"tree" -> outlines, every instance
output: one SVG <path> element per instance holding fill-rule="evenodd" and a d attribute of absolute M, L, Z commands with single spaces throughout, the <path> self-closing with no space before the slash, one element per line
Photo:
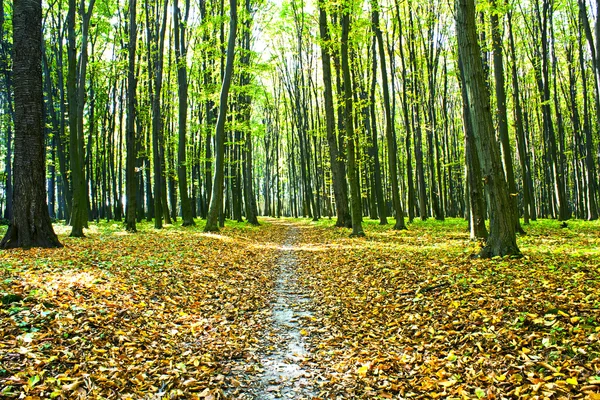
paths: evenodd
<path fill-rule="evenodd" d="M 340 53 L 343 78 L 344 98 L 344 125 L 347 144 L 348 169 L 350 188 L 352 231 L 351 236 L 365 236 L 362 226 L 362 218 L 361 197 L 358 180 L 358 175 L 356 163 L 355 146 L 355 135 L 353 123 L 353 103 L 352 86 L 349 62 L 349 43 L 350 21 L 350 6 L 346 4 L 343 11 L 342 20 L 341 51 Z"/>
<path fill-rule="evenodd" d="M 221 88 L 219 110 L 215 132 L 216 139 L 215 144 L 215 165 L 211 199 L 205 227 L 205 232 L 218 231 L 218 222 L 223 200 L 224 166 L 224 162 L 225 150 L 224 146 L 225 134 L 225 123 L 227 116 L 227 103 L 229 91 L 233 74 L 236 37 L 238 20 L 237 15 L 237 0 L 230 0 L 230 23 L 229 36 L 227 50 L 226 64 Z"/>
<path fill-rule="evenodd" d="M 69 5 L 67 17 L 68 45 L 67 51 L 68 59 L 67 94 L 68 99 L 69 133 L 70 140 L 69 145 L 70 163 L 72 180 L 72 196 L 73 196 L 70 220 L 72 226 L 71 237 L 84 237 L 83 229 L 88 227 L 88 187 L 86 183 L 84 169 L 85 164 L 84 157 L 84 145 L 83 130 L 84 108 L 86 96 L 85 88 L 88 59 L 88 36 L 91 16 L 95 0 L 91 0 L 86 12 L 84 0 L 81 3 L 79 9 L 82 14 L 81 39 L 81 50 L 79 60 L 77 56 L 77 41 L 75 29 L 76 23 L 76 0 L 69 0 Z"/>
<path fill-rule="evenodd" d="M 190 6 L 189 0 L 185 0 L 185 12 L 183 20 L 181 17 L 181 11 L 178 6 L 178 1 L 174 0 L 173 6 L 175 34 L 175 50 L 177 66 L 177 73 L 179 104 L 178 139 L 178 157 L 177 174 L 181 199 L 181 208 L 182 212 L 183 226 L 191 226 L 195 225 L 193 217 L 191 204 L 188 193 L 187 167 L 186 163 L 187 141 L 188 84 L 186 59 L 187 55 L 186 44 L 186 26 L 188 21 Z"/>
<path fill-rule="evenodd" d="M 493 7 L 490 19 L 491 23 L 493 57 L 495 88 L 498 130 L 502 149 L 503 158 L 510 199 L 515 210 L 514 214 L 516 231 L 520 233 L 525 233 L 520 224 L 517 206 L 517 193 L 513 167 L 512 152 L 509 139 L 506 100 L 506 94 L 503 57 L 502 48 L 502 34 L 500 24 L 499 15 L 500 11 L 497 9 L 496 0 L 492 0 L 491 6 Z"/>
<path fill-rule="evenodd" d="M 135 169 L 137 156 L 136 151 L 135 118 L 135 113 L 137 82 L 135 74 L 135 65 L 137 34 L 136 11 L 136 0 L 129 0 L 129 12 L 130 16 L 129 29 L 128 58 L 127 111 L 126 134 L 127 157 L 126 162 L 126 195 L 127 199 L 126 218 L 126 230 L 132 232 L 136 232 L 136 222 L 137 186 Z"/>
<path fill-rule="evenodd" d="M 489 257 L 521 254 L 516 242 L 516 237 L 514 219 L 514 210 L 509 199 L 508 189 L 502 167 L 499 148 L 494 132 L 488 94 L 485 84 L 484 74 L 476 28 L 474 0 L 455 0 L 456 26 L 459 56 L 462 62 L 464 75 L 463 89 L 466 93 L 471 119 L 471 124 L 479 158 L 490 214 L 490 231 L 485 246 L 479 254 L 483 257 Z"/>
<path fill-rule="evenodd" d="M 52 227 L 46 200 L 45 172 L 45 160 L 42 77 L 42 29 L 42 13 L 41 0 L 20 0 L 14 2 L 13 18 L 14 56 L 13 60 L 15 120 L 14 178 L 13 211 L 8 231 L 0 243 L 1 248 L 30 247 L 62 247 Z"/>
<path fill-rule="evenodd" d="M 345 178 L 343 161 L 339 158 L 339 152 L 335 130 L 335 121 L 333 97 L 332 82 L 331 60 L 329 47 L 331 40 L 327 23 L 327 13 L 324 7 L 323 1 L 319 1 L 319 24 L 321 44 L 321 55 L 323 74 L 325 113 L 325 119 L 326 135 L 328 143 L 332 183 L 336 205 L 337 218 L 336 223 L 336 227 L 351 227 L 351 222 L 350 213 L 348 209 L 348 201 L 344 188 L 347 184 Z"/>
<path fill-rule="evenodd" d="M 384 47 L 383 36 L 380 28 L 379 17 L 379 6 L 376 0 L 372 0 L 371 4 L 372 10 L 372 22 L 379 48 L 382 82 L 382 86 L 384 101 L 386 138 L 388 146 L 387 150 L 388 154 L 389 176 L 392 184 L 392 199 L 396 222 L 393 228 L 398 230 L 405 229 L 404 214 L 400 200 L 398 180 L 397 156 L 395 136 L 392 127 L 392 117 L 391 113 L 388 77 Z"/>

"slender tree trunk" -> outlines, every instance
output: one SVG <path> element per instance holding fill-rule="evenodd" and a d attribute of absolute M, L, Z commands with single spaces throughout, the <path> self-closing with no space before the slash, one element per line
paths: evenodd
<path fill-rule="evenodd" d="M 135 65 L 137 38 L 136 7 L 136 0 L 129 0 L 129 30 L 128 53 L 127 100 L 126 143 L 127 148 L 126 171 L 126 196 L 127 200 L 126 217 L 126 230 L 130 232 L 137 232 L 136 224 L 137 218 L 136 212 L 137 202 L 137 186 L 135 169 L 137 160 L 136 147 L 135 120 L 135 111 L 137 83 L 135 73 Z"/>
<path fill-rule="evenodd" d="M 95 0 L 91 0 L 88 9 L 84 13 L 84 2 L 80 3 L 80 10 L 83 15 L 82 23 L 81 53 L 79 62 L 77 61 L 76 50 L 75 22 L 76 12 L 76 0 L 69 0 L 69 8 L 67 16 L 68 46 L 67 50 L 68 60 L 67 92 L 69 109 L 70 155 L 73 192 L 71 219 L 72 230 L 70 236 L 75 237 L 84 237 L 83 228 L 87 227 L 88 211 L 88 193 L 84 170 L 83 113 L 84 109 L 87 60 L 88 28 Z"/>
<path fill-rule="evenodd" d="M 371 0 L 372 16 L 372 23 L 375 34 L 377 38 L 380 58 L 383 98 L 383 105 L 385 113 L 385 124 L 387 144 L 389 175 L 391 183 L 393 210 L 394 208 L 396 222 L 393 228 L 399 230 L 407 228 L 404 221 L 404 214 L 400 200 L 398 179 L 397 156 L 395 136 L 393 132 L 388 79 L 388 73 L 386 64 L 385 49 L 382 32 L 381 33 L 379 18 L 379 6 L 376 0 Z"/>
<path fill-rule="evenodd" d="M 178 139 L 178 157 L 177 174 L 179 187 L 182 217 L 182 226 L 191 226 L 195 225 L 193 218 L 192 208 L 188 194 L 187 165 L 186 155 L 187 151 L 187 123 L 188 101 L 187 63 L 186 58 L 187 54 L 186 47 L 186 27 L 188 19 L 190 6 L 189 0 L 185 0 L 185 16 L 182 21 L 180 14 L 181 14 L 178 5 L 178 0 L 174 0 L 174 6 L 175 51 L 176 57 L 179 104 Z"/>
<path fill-rule="evenodd" d="M 530 186 L 528 182 L 528 177 L 530 174 L 530 166 L 528 161 L 528 157 L 525 139 L 523 114 L 520 99 L 520 93 L 517 69 L 517 62 L 514 41 L 512 26 L 512 16 L 510 12 L 507 16 L 508 22 L 509 45 L 511 54 L 512 62 L 511 72 L 513 93 L 514 115 L 514 120 L 518 153 L 521 169 L 523 192 L 523 215 L 525 224 L 529 224 L 532 201 L 531 200 Z"/>
<path fill-rule="evenodd" d="M 370 91 L 370 108 L 369 106 L 372 140 L 372 155 L 374 162 L 374 174 L 375 197 L 377 205 L 377 210 L 380 222 L 380 225 L 387 225 L 387 216 L 383 191 L 383 184 L 381 174 L 381 167 L 379 157 L 379 152 L 377 126 L 375 107 L 375 98 L 377 69 L 377 38 L 374 36 L 372 43 L 372 77 Z"/>
<path fill-rule="evenodd" d="M 223 197 L 224 167 L 224 157 L 225 121 L 227 117 L 228 103 L 228 95 L 233 74 L 235 48 L 237 29 L 237 0 L 230 0 L 230 24 L 226 63 L 220 95 L 219 112 L 215 133 L 216 140 L 215 149 L 215 169 L 213 181 L 212 193 L 206 225 L 204 230 L 208 232 L 213 231 L 218 231 L 219 213 L 222 207 Z"/>
<path fill-rule="evenodd" d="M 332 84 L 331 61 L 329 46 L 330 36 L 327 24 L 327 15 L 323 1 L 319 1 L 319 22 L 320 34 L 322 42 L 321 47 L 321 56 L 323 72 L 326 132 L 328 144 L 332 178 L 332 182 L 336 206 L 336 212 L 337 216 L 336 227 L 346 227 L 351 220 L 345 188 L 347 184 L 343 167 L 343 160 L 340 159 L 335 130 L 335 120 L 333 96 Z"/>
<path fill-rule="evenodd" d="M 10 220 L 12 216 L 13 194 L 12 154 L 13 147 L 12 143 L 13 137 L 12 126 L 15 122 L 15 113 L 13 104 L 12 81 L 12 73 L 8 61 L 10 57 L 10 50 L 8 44 L 4 37 L 5 28 L 4 27 L 5 18 L 4 13 L 4 1 L 0 0 L 0 67 L 4 74 L 4 91 L 6 99 L 7 110 L 11 120 L 7 123 L 6 136 L 5 178 L 5 188 L 6 206 L 4 210 L 4 218 Z"/>
<path fill-rule="evenodd" d="M 346 3 L 342 18 L 341 53 L 340 53 L 344 87 L 344 117 L 347 146 L 348 169 L 350 185 L 351 212 L 352 222 L 352 232 L 351 236 L 365 236 L 362 226 L 362 212 L 360 192 L 358 180 L 358 175 L 355 157 L 355 135 L 353 123 L 353 109 L 352 86 L 349 61 L 349 46 L 350 16 L 349 10 L 350 6 Z"/>

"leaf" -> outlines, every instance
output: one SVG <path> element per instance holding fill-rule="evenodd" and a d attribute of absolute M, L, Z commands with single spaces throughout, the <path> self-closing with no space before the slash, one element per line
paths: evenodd
<path fill-rule="evenodd" d="M 69 392 L 74 391 L 78 389 L 82 382 L 78 380 L 77 380 L 69 384 L 65 384 L 61 386 L 62 391 L 65 392 Z"/>
<path fill-rule="evenodd" d="M 357 373 L 360 376 L 364 378 L 367 374 L 369 369 L 368 366 L 365 365 L 358 368 Z"/>
<path fill-rule="evenodd" d="M 476 393 L 477 398 L 482 398 L 486 396 L 486 394 L 484 390 L 480 388 L 476 388 L 475 391 L 475 395 Z"/>
<path fill-rule="evenodd" d="M 31 376 L 28 380 L 28 386 L 31 388 L 33 388 L 36 384 L 40 382 L 41 379 L 39 375 L 33 375 L 35 376 Z"/>
<path fill-rule="evenodd" d="M 575 386 L 578 385 L 578 382 L 576 378 L 574 377 L 570 377 L 572 378 L 567 378 L 566 381 L 568 384 Z"/>

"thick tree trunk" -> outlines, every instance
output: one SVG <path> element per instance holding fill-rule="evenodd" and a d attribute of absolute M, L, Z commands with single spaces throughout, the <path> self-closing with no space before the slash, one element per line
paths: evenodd
<path fill-rule="evenodd" d="M 15 107 L 14 200 L 13 212 L 8 231 L 0 243 L 0 248 L 31 247 L 62 247 L 52 227 L 46 201 L 44 127 L 43 113 L 42 60 L 41 54 L 42 44 L 42 11 L 41 0 L 21 0 L 14 2 L 13 17 L 13 32 L 14 54 L 13 64 Z"/>
<path fill-rule="evenodd" d="M 470 207 L 469 218 L 469 227 L 471 240 L 482 239 L 487 239 L 488 235 L 485 223 L 485 206 L 480 164 L 476 148 L 470 111 L 466 90 L 463 88 L 464 84 L 464 72 L 462 62 L 459 56 L 459 80 L 463 102 L 463 117 L 465 140 L 466 177 L 467 181 L 468 191 L 467 195 Z"/>
<path fill-rule="evenodd" d="M 521 254 L 516 242 L 514 218 L 514 209 L 511 205 L 507 186 L 502 167 L 499 148 L 496 141 L 493 126 L 488 94 L 485 84 L 480 48 L 478 43 L 475 20 L 475 7 L 474 0 L 455 0 L 456 25 L 459 54 L 463 63 L 464 79 L 463 90 L 466 90 L 469 105 L 474 136 L 484 181 L 490 213 L 490 232 L 485 246 L 479 254 L 483 257 L 489 257 Z"/>
<path fill-rule="evenodd" d="M 497 117 L 498 131 L 502 148 L 503 163 L 505 170 L 509 193 L 509 198 L 514 208 L 515 226 L 516 231 L 520 233 L 525 233 L 520 224 L 518 209 L 516 183 L 515 181 L 511 147 L 509 139 L 506 100 L 506 95 L 504 71 L 504 66 L 502 50 L 502 34 L 498 15 L 500 11 L 496 9 L 496 0 L 492 0 L 492 11 L 490 19 L 491 23 L 493 60 L 494 70 L 496 105 L 496 113 Z"/>
<path fill-rule="evenodd" d="M 588 210 L 587 215 L 588 220 L 597 220 L 599 215 L 597 200 L 597 189 L 598 185 L 596 172 L 596 168 L 593 155 L 593 148 L 592 129 L 585 129 L 586 167 L 587 174 L 586 197 Z M 597 129 L 600 130 L 600 62 L 593 39 L 586 8 L 584 0 L 579 0 L 579 17 L 587 39 L 591 54 L 593 63 L 595 67 L 594 72 L 594 88 L 596 115 L 596 121 Z M 597 21 L 596 26 L 596 46 L 600 38 L 600 25 Z M 584 66 L 582 61 L 582 68 Z"/>

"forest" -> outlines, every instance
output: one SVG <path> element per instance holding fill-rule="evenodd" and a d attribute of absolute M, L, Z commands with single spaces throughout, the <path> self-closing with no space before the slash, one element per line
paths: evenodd
<path fill-rule="evenodd" d="M 372 399 L 404 398 L 507 399 L 600 399 L 600 241 L 598 216 L 600 153 L 600 0 L 419 0 L 0 0 L 0 347 L 0 398 L 213 399 Z"/>
<path fill-rule="evenodd" d="M 215 170 L 224 169 L 218 223 L 222 226 L 225 219 L 255 221 L 255 215 L 325 217 L 337 216 L 339 226 L 351 226 L 350 201 L 355 197 L 361 215 L 386 223 L 388 218 L 419 219 L 474 216 L 476 222 L 485 220 L 485 204 L 474 140 L 470 142 L 463 99 L 453 6 L 447 2 L 365 2 L 247 1 L 232 5 L 225 2 L 135 2 L 100 0 L 85 2 L 56 0 L 44 5 L 42 56 L 47 200 L 50 218 L 72 222 L 72 236 L 81 236 L 87 221 L 124 220 L 127 204 L 135 203 L 135 221 L 154 220 L 155 227 L 181 219 L 184 226 L 209 214 Z M 537 218 L 598 219 L 598 165 L 600 158 L 600 62 L 595 54 L 600 32 L 595 20 L 596 3 L 538 0 L 525 2 L 477 2 L 476 27 L 486 88 L 509 194 L 524 225 Z M 1 205 L 5 219 L 10 219 L 12 204 L 14 128 L 13 78 L 11 70 L 11 5 L 3 2 L 0 22 L 2 73 L 1 115 L 3 178 Z M 221 90 L 224 76 L 229 75 L 225 100 Z M 395 229 L 405 227 L 403 220 L 394 224 Z"/>

